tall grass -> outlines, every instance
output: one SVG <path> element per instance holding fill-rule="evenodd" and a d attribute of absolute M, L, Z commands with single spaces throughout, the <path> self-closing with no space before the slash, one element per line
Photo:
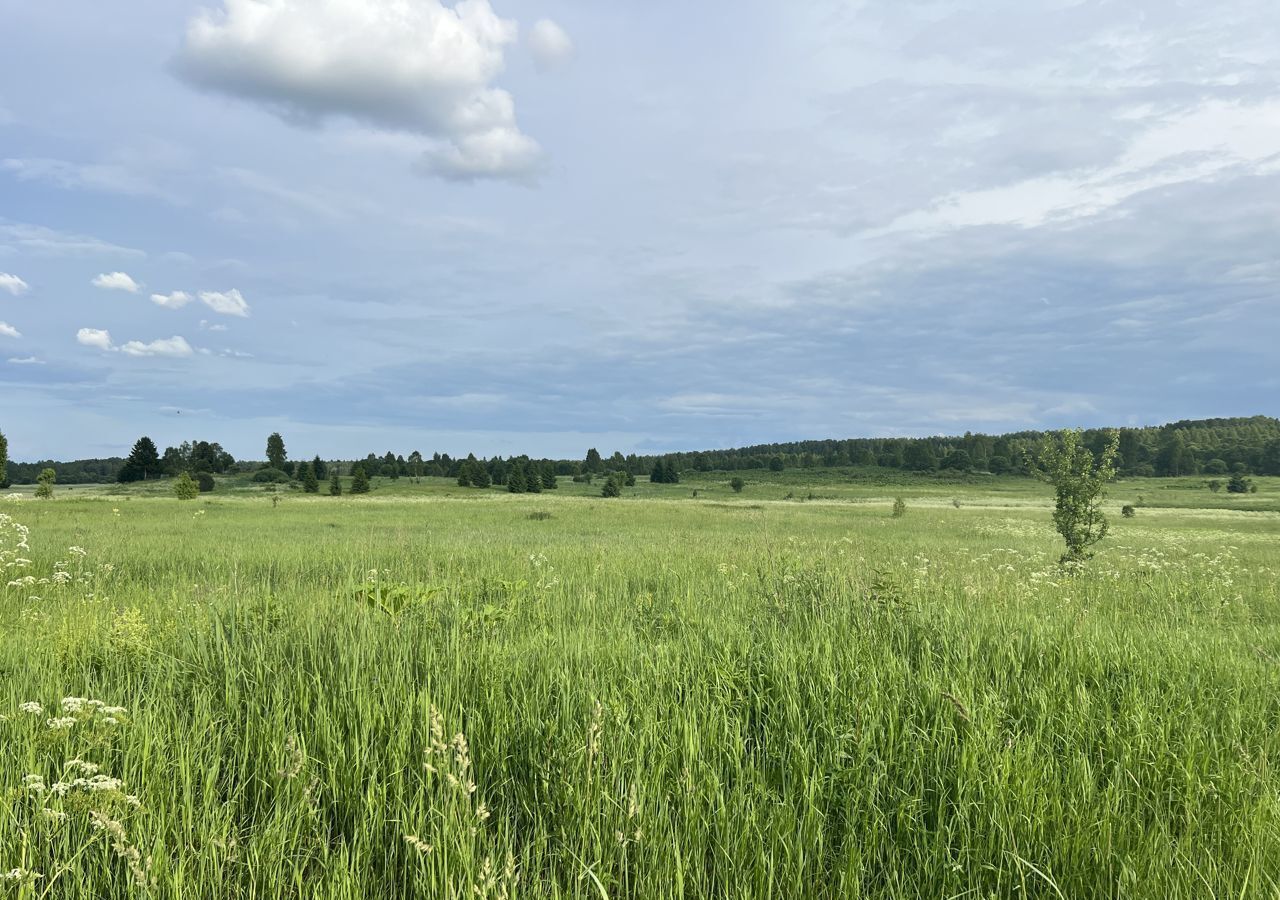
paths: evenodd
<path fill-rule="evenodd" d="M 909 516 L 893 520 L 888 503 L 626 500 L 547 496 L 456 499 L 223 499 L 185 505 L 169 499 L 64 500 L 5 508 L 32 528 L 28 567 L 9 575 L 69 575 L 4 591 L 0 652 L 0 786 L 11 802 L 0 822 L 0 873 L 21 869 L 6 888 L 19 897 L 744 897 L 1273 897 L 1280 877 L 1280 671 L 1277 515 L 1150 509 L 1120 525 L 1084 574 L 1063 575 L 1046 508 L 997 506 L 976 489 L 949 487 L 945 503 L 912 502 Z M 71 787 L 80 770 L 75 760 L 98 767 L 100 788 Z"/>

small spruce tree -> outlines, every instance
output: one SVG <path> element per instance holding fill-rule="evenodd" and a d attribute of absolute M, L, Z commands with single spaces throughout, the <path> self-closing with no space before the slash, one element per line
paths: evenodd
<path fill-rule="evenodd" d="M 336 464 L 332 469 L 329 482 L 329 495 L 333 497 L 341 496 L 342 492 L 342 487 L 339 472 L 339 468 Z"/>
<path fill-rule="evenodd" d="M 196 498 L 199 493 L 199 486 L 191 477 L 189 473 L 183 472 L 175 479 L 172 489 L 175 496 L 180 500 L 191 500 Z"/>
<path fill-rule="evenodd" d="M 370 492 L 370 485 L 369 478 L 363 465 L 358 465 L 353 469 L 352 476 L 352 483 L 350 489 L 351 494 L 364 494 Z"/>
<path fill-rule="evenodd" d="M 312 464 L 304 462 L 299 466 L 297 477 L 303 487 L 304 492 L 314 494 L 319 492 L 319 480 L 316 475 Z"/>
<path fill-rule="evenodd" d="M 527 483 L 524 468 L 518 461 L 512 465 L 507 478 L 507 488 L 510 493 L 523 493 L 527 491 Z"/>
<path fill-rule="evenodd" d="M 621 496 L 621 486 L 618 480 L 615 476 L 611 475 L 605 482 L 602 488 L 601 496 L 605 498 L 616 498 Z"/>

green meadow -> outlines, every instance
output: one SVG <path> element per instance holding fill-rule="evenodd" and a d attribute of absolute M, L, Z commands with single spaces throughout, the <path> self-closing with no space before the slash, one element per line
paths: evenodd
<path fill-rule="evenodd" d="M 369 496 L 317 497 L 227 479 L 198 500 L 178 502 L 165 484 L 60 488 L 53 500 L 0 502 L 3 627 L 0 651 L 0 896 L 222 898 L 1268 898 L 1280 896 L 1280 559 L 1280 479 L 1258 478 L 1256 495 L 1212 494 L 1202 479 L 1133 479 L 1110 486 L 1111 532 L 1086 567 L 1063 572 L 1048 487 L 1021 478 L 885 478 L 870 471 L 741 472 L 748 485 L 734 494 L 725 475 L 690 473 L 680 485 L 639 484 L 615 500 L 567 479 L 541 496 L 465 489 L 441 479 L 378 481 Z"/>

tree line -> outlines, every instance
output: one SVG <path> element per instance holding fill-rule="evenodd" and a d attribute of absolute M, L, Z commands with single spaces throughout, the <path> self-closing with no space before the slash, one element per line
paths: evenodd
<path fill-rule="evenodd" d="M 45 469 L 53 469 L 60 484 L 128 482 L 186 474 L 211 486 L 214 474 L 249 473 L 263 483 L 301 481 L 305 489 L 318 491 L 334 467 L 352 477 L 397 479 L 450 478 L 467 487 L 503 487 L 527 490 L 549 489 L 557 476 L 583 479 L 648 476 L 652 483 L 678 483 L 681 472 L 741 471 L 766 469 L 872 467 L 920 472 L 937 471 L 1030 474 L 1026 457 L 1044 442 L 1046 432 L 1024 431 L 998 435 L 971 433 L 951 437 L 834 439 L 758 445 L 732 449 L 648 455 L 614 453 L 606 458 L 594 447 L 580 460 L 516 457 L 453 457 L 446 453 L 370 453 L 361 460 L 325 461 L 318 455 L 308 462 L 289 460 L 282 436 L 273 433 L 267 441 L 266 461 L 238 462 L 217 442 L 187 441 L 160 452 L 149 437 L 140 438 L 127 458 L 86 459 L 67 462 L 8 463 L 6 484 L 34 484 Z M 1114 430 L 1119 435 L 1114 467 L 1121 476 L 1280 475 L 1280 419 L 1263 416 L 1186 421 L 1153 427 L 1085 430 L 1081 435 L 1082 446 L 1100 455 Z"/>

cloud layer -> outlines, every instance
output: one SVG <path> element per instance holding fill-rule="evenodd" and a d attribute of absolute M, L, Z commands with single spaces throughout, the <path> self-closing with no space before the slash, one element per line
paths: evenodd
<path fill-rule="evenodd" d="M 191 21 L 175 68 L 190 83 L 259 103 L 288 121 L 315 125 L 332 118 L 347 119 L 380 130 L 411 133 L 431 139 L 422 167 L 445 177 L 524 178 L 536 167 L 540 154 L 538 144 L 518 129 L 512 95 L 492 84 L 503 69 L 505 47 L 517 39 L 517 24 L 496 15 L 486 0 L 465 0 L 452 6 L 433 0 L 224 0 L 221 9 L 201 12 Z"/>

